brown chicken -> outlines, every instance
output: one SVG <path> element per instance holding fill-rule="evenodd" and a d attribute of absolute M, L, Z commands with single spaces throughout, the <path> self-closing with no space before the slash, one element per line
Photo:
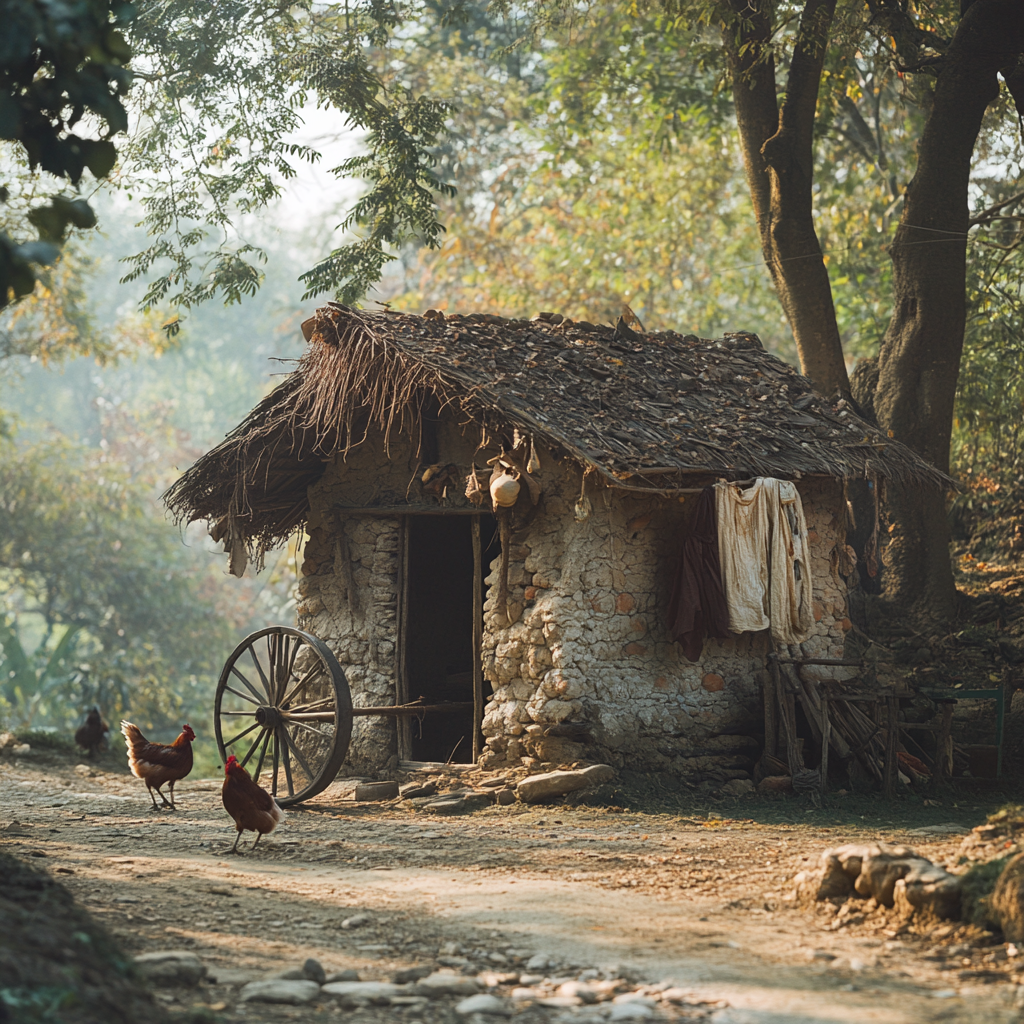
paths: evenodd
<path fill-rule="evenodd" d="M 262 835 L 272 832 L 285 817 L 284 813 L 270 794 L 257 784 L 233 755 L 228 758 L 225 768 L 225 778 L 222 789 L 222 799 L 224 807 L 235 822 L 237 833 L 231 852 L 235 854 L 242 831 L 254 831 L 258 833 L 251 849 L 255 849 Z"/>
<path fill-rule="evenodd" d="M 101 748 L 105 748 L 106 742 L 105 736 L 109 731 L 109 727 L 102 717 L 96 706 L 88 714 L 85 722 L 76 732 L 74 738 L 77 745 L 87 752 L 89 759 L 95 758 Z"/>
<path fill-rule="evenodd" d="M 161 797 L 164 806 L 176 810 L 173 791 L 175 783 L 189 774 L 193 766 L 192 742 L 195 738 L 195 733 L 188 724 L 183 725 L 183 731 L 172 744 L 150 743 L 136 726 L 128 721 L 121 721 L 121 730 L 127 742 L 129 767 L 134 775 L 145 782 L 153 802 L 153 809 L 159 809 L 153 794 L 154 788 Z M 170 803 L 160 789 L 164 784 L 169 784 Z"/>

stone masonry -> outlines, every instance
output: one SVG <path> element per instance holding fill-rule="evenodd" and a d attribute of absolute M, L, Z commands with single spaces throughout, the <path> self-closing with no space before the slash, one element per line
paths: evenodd
<path fill-rule="evenodd" d="M 692 502 L 650 497 L 582 481 L 581 468 L 541 450 L 542 503 L 516 524 L 511 545 L 508 624 L 495 610 L 498 560 L 487 578 L 483 642 L 486 705 L 483 729 L 487 745 L 482 760 L 490 765 L 598 760 L 631 770 L 658 771 L 718 781 L 746 776 L 758 743 L 749 736 L 761 719 L 760 684 L 769 643 L 767 632 L 707 643 L 700 663 L 690 664 L 668 637 L 664 623 L 673 569 Z M 393 704 L 397 692 L 396 636 L 401 518 L 336 511 L 336 505 L 387 505 L 406 499 L 418 462 L 405 436 L 392 440 L 390 456 L 372 439 L 331 465 L 313 489 L 298 613 L 299 625 L 327 641 L 347 673 L 356 705 Z M 841 657 L 847 628 L 846 586 L 838 571 L 840 484 L 824 478 L 799 482 L 810 538 L 814 579 L 814 628 L 802 651 L 810 657 Z M 397 750 L 394 720 L 357 718 L 346 772 L 386 772 Z M 467 472 L 475 444 L 451 427 L 440 436 L 441 458 Z"/>

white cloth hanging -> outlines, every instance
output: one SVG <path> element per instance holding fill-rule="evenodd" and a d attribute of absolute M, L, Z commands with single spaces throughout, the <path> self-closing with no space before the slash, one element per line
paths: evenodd
<path fill-rule="evenodd" d="M 813 622 L 812 581 L 804 515 L 799 494 L 794 483 L 773 478 L 757 478 L 752 486 L 741 488 L 731 483 L 719 483 L 715 487 L 721 573 L 729 615 L 729 629 L 733 632 L 754 632 L 770 628 L 774 639 L 783 643 L 800 643 L 806 640 Z"/>
<path fill-rule="evenodd" d="M 770 529 L 769 566 L 770 586 L 769 613 L 773 638 L 781 643 L 796 644 L 806 641 L 813 623 L 813 589 L 806 526 L 801 500 L 794 482 L 768 478 L 763 481 Z"/>
<path fill-rule="evenodd" d="M 729 630 L 736 633 L 760 631 L 770 626 L 768 593 L 769 587 L 769 566 L 767 557 L 769 524 L 763 480 L 759 477 L 751 487 L 743 489 L 727 482 L 715 485 L 721 575 L 729 614 Z"/>

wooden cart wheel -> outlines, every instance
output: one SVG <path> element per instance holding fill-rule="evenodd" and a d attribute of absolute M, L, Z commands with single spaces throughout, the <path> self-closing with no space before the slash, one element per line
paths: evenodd
<path fill-rule="evenodd" d="M 321 793 L 336 778 L 349 748 L 353 718 L 351 696 L 345 674 L 331 650 L 318 637 L 291 627 L 275 626 L 252 633 L 236 648 L 226 662 L 217 686 L 214 721 L 218 748 L 224 761 L 232 753 L 284 808 Z"/>

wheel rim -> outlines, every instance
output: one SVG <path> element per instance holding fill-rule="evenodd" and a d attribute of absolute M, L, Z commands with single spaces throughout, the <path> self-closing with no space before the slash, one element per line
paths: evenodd
<path fill-rule="evenodd" d="M 218 685 L 215 704 L 215 733 L 222 760 L 232 754 L 275 798 L 281 806 L 289 806 L 319 794 L 334 780 L 348 751 L 352 725 L 351 695 L 343 670 L 328 647 L 315 636 L 290 627 L 277 626 L 255 632 L 240 643 L 225 663 Z"/>

